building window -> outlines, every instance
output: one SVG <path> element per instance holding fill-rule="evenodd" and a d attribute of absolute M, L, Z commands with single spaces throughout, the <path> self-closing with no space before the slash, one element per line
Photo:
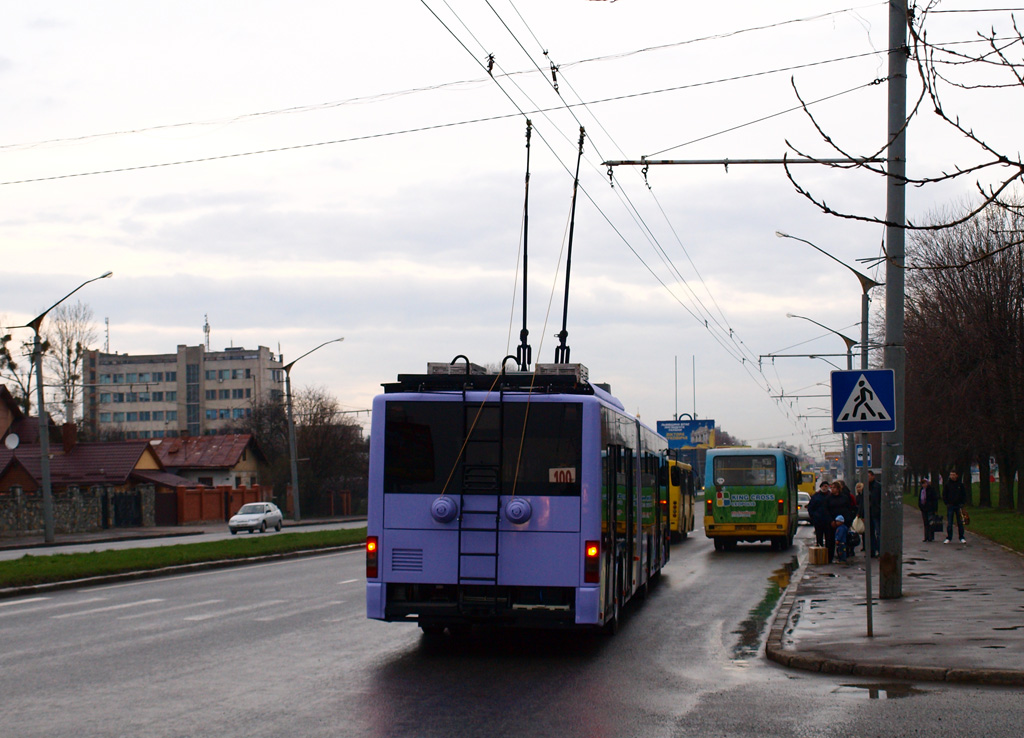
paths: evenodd
<path fill-rule="evenodd" d="M 101 384 L 111 384 L 111 374 L 101 374 L 99 380 Z"/>
<path fill-rule="evenodd" d="M 113 412 L 113 422 L 118 423 L 123 423 L 125 419 L 125 412 Z"/>
<path fill-rule="evenodd" d="M 217 390 L 205 390 L 205 400 L 217 400 Z"/>
<path fill-rule="evenodd" d="M 128 439 L 136 439 L 138 436 L 138 432 L 136 431 L 129 431 L 124 435 Z"/>
<path fill-rule="evenodd" d="M 101 423 L 107 423 L 111 422 L 111 413 L 107 412 L 101 412 L 99 415 L 99 419 Z"/>
<path fill-rule="evenodd" d="M 164 411 L 152 411 L 152 421 L 164 421 Z"/>
<path fill-rule="evenodd" d="M 217 420 L 217 409 L 207 409 L 205 412 L 205 418 L 208 420 Z"/>
<path fill-rule="evenodd" d="M 112 401 L 115 403 L 123 403 L 125 397 L 124 393 L 118 392 L 114 392 L 116 393 L 112 393 Z"/>
<path fill-rule="evenodd" d="M 199 392 L 198 385 L 194 384 L 188 384 L 186 387 L 186 404 L 197 404 L 199 401 Z"/>
<path fill-rule="evenodd" d="M 114 384 L 124 384 L 124 374 L 115 374 L 111 376 Z"/>
<path fill-rule="evenodd" d="M 165 372 L 164 376 L 164 380 L 168 382 L 176 382 L 176 371 L 168 371 L 170 372 Z"/>
<path fill-rule="evenodd" d="M 151 381 L 151 377 L 150 373 L 139 373 L 138 378 L 139 383 L 147 383 Z"/>
<path fill-rule="evenodd" d="M 166 411 L 166 421 L 177 421 L 177 410 L 173 411 Z"/>
<path fill-rule="evenodd" d="M 163 438 L 165 433 L 163 430 L 156 430 L 152 432 L 152 437 L 155 438 Z"/>
<path fill-rule="evenodd" d="M 139 411 L 139 422 L 146 422 L 150 421 L 151 415 L 150 411 Z"/>
<path fill-rule="evenodd" d="M 130 384 L 138 382 L 138 373 L 128 373 L 126 376 L 126 381 Z"/>
<path fill-rule="evenodd" d="M 151 436 L 151 432 L 147 430 L 142 430 L 144 431 L 139 431 L 139 438 L 144 438 L 142 439 L 150 438 Z"/>
<path fill-rule="evenodd" d="M 125 400 L 127 402 L 138 402 L 138 393 L 132 392 L 128 392 L 130 393 L 126 393 Z"/>
<path fill-rule="evenodd" d="M 178 392 L 174 391 L 169 391 L 164 393 L 165 401 L 170 402 L 176 402 L 177 400 L 176 396 Z"/>
<path fill-rule="evenodd" d="M 216 370 L 205 370 L 205 379 L 211 381 L 216 379 Z"/>
<path fill-rule="evenodd" d="M 250 388 L 246 388 L 245 391 L 245 398 L 247 399 L 251 399 L 252 389 Z"/>
<path fill-rule="evenodd" d="M 244 399 L 244 389 L 239 388 L 231 390 L 232 399 Z"/>
<path fill-rule="evenodd" d="M 138 417 L 138 412 L 128 412 L 126 415 L 126 422 L 137 422 L 139 418 Z"/>
<path fill-rule="evenodd" d="M 100 393 L 100 403 L 106 404 L 111 402 L 111 393 Z"/>
<path fill-rule="evenodd" d="M 227 389 L 219 389 L 218 399 L 225 400 L 230 399 L 231 391 Z"/>
<path fill-rule="evenodd" d="M 164 381 L 162 372 L 153 372 L 152 375 L 152 382 L 160 382 Z"/>
<path fill-rule="evenodd" d="M 138 402 L 150 402 L 150 392 L 139 392 L 138 395 Z"/>
<path fill-rule="evenodd" d="M 152 392 L 152 402 L 164 402 L 164 392 Z"/>
<path fill-rule="evenodd" d="M 244 417 L 244 413 L 245 409 L 243 408 L 233 408 L 233 419 L 239 419 Z"/>
<path fill-rule="evenodd" d="M 231 415 L 231 410 L 228 408 L 222 408 L 218 410 L 218 419 L 230 419 Z"/>

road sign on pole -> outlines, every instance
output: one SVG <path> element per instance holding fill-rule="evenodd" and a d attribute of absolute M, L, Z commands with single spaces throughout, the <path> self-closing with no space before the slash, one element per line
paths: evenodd
<path fill-rule="evenodd" d="M 890 369 L 874 370 L 831 371 L 832 428 L 834 433 L 879 432 L 891 432 L 895 430 L 895 390 L 894 371 Z"/>

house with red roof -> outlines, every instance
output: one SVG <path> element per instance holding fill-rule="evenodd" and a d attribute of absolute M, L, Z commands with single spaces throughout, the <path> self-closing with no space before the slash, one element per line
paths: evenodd
<path fill-rule="evenodd" d="M 154 439 L 151 443 L 163 466 L 167 471 L 190 480 L 191 484 L 212 487 L 228 486 L 232 488 L 253 487 L 259 484 L 261 467 L 267 462 L 251 434 L 224 434 Z"/>

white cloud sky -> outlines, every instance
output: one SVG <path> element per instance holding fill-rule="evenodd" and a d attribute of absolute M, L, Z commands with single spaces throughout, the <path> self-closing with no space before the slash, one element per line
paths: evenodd
<path fill-rule="evenodd" d="M 804 245 L 774 237 L 777 229 L 813 241 L 848 263 L 879 254 L 882 228 L 824 216 L 794 191 L 779 167 L 650 167 L 648 191 L 638 171 L 621 168 L 611 189 L 602 158 L 774 158 L 786 152 L 786 141 L 811 154 L 833 156 L 800 111 L 712 135 L 796 106 L 791 76 L 807 101 L 835 95 L 886 75 L 887 3 L 740 0 L 722 8 L 675 1 L 491 0 L 515 39 L 486 4 L 466 0 L 372 3 L 345 1 L 140 3 L 121 1 L 20 3 L 5 0 L 0 39 L 0 194 L 0 247 L 5 275 L 0 314 L 8 325 L 26 321 L 83 280 L 112 269 L 116 276 L 82 290 L 100 325 L 109 318 L 111 349 L 123 353 L 165 352 L 202 342 L 204 314 L 212 325 L 211 347 L 266 345 L 290 358 L 341 334 L 347 341 L 309 356 L 292 374 L 296 383 L 326 386 L 347 408 L 368 408 L 381 383 L 459 354 L 494 365 L 518 343 L 521 289 L 516 281 L 523 198 L 525 110 L 535 109 L 531 159 L 529 324 L 535 360 L 551 361 L 561 320 L 563 252 L 579 123 L 559 104 L 581 98 L 593 104 L 573 109 L 587 130 L 576 224 L 568 324 L 571 354 L 648 422 L 695 410 L 747 441 L 807 442 L 827 420 L 793 419 L 822 401 L 805 399 L 782 412 L 771 395 L 828 382 L 829 365 L 809 359 L 778 359 L 759 375 L 749 362 L 764 353 L 841 352 L 840 340 L 785 313 L 799 313 L 856 337 L 860 290 L 850 274 Z M 877 85 L 814 105 L 819 120 L 851 152 L 870 154 L 885 142 L 885 85 Z M 864 175 L 798 167 L 800 182 L 838 208 L 881 215 L 885 209 L 884 183 Z M 970 154 L 963 141 L 924 115 L 908 134 L 910 173 L 947 170 Z M 973 96 L 961 113 L 1006 151 L 1015 151 L 1020 98 L 1005 92 Z M 1005 14 L 937 15 L 933 33 L 943 40 L 964 40 L 1005 21 Z M 970 184 L 908 192 L 908 214 L 916 218 L 967 193 Z M 713 340 L 688 288 L 733 335 Z M 557 63 L 562 101 L 549 86 L 548 59 Z M 494 53 L 497 84 L 476 64 Z M 177 166 L 151 166 L 263 151 Z M 963 0 L 956 8 L 985 7 Z"/>

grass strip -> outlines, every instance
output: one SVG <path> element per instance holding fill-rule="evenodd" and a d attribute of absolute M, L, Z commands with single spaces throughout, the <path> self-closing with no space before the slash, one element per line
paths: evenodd
<path fill-rule="evenodd" d="M 990 507 L 980 507 L 976 504 L 978 499 L 977 486 L 975 485 L 973 505 L 966 507 L 971 523 L 965 528 L 1019 552 L 1024 552 L 1024 516 L 1019 515 L 1013 510 Z M 918 506 L 918 492 L 913 492 L 904 496 L 904 501 L 907 506 L 913 508 L 913 514 L 917 520 L 920 516 Z M 940 502 L 939 512 L 945 524 L 947 520 L 945 505 Z"/>
<path fill-rule="evenodd" d="M 318 549 L 363 542 L 366 536 L 366 528 L 357 528 L 241 537 L 218 541 L 81 553 L 55 554 L 39 556 L 28 554 L 20 558 L 0 562 L 0 588 L 14 587 L 81 579 L 98 576 L 156 569 L 172 566 Z"/>

